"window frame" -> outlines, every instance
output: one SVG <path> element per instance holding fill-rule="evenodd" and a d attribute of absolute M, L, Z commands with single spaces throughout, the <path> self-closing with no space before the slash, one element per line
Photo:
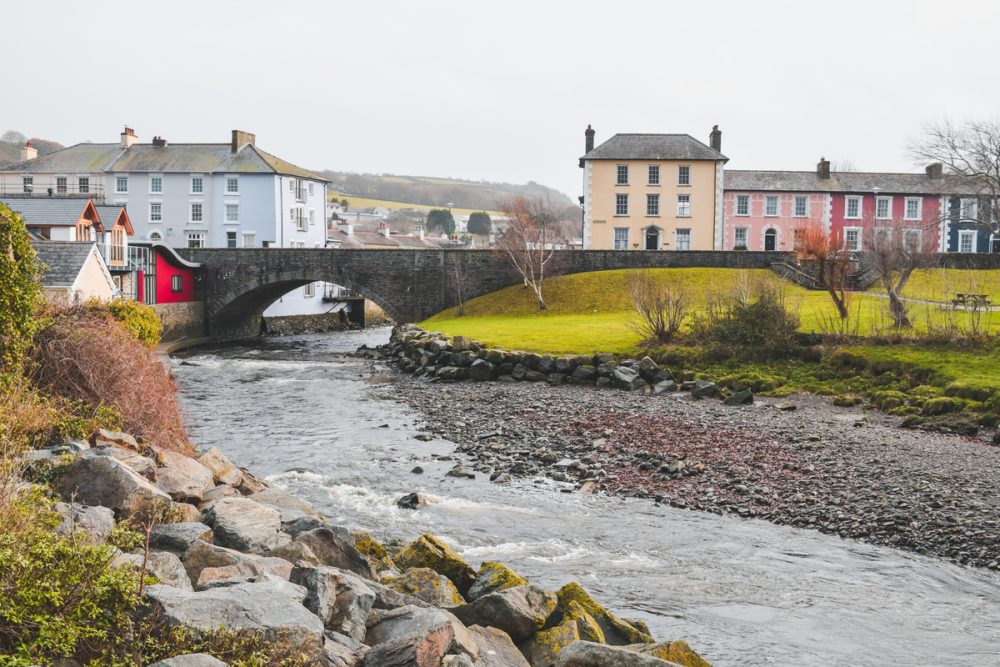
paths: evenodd
<path fill-rule="evenodd" d="M 56 176 L 56 194 L 68 194 L 68 176 Z"/>
<path fill-rule="evenodd" d="M 128 194 L 129 190 L 129 178 L 127 174 L 115 174 L 115 194 Z M 124 189 L 122 189 L 122 185 L 124 182 Z"/>
<path fill-rule="evenodd" d="M 661 185 L 660 174 L 660 164 L 649 164 L 647 172 L 647 181 L 649 186 L 657 187 Z M 655 178 L 653 177 L 655 172 Z"/>
<path fill-rule="evenodd" d="M 903 220 L 922 220 L 922 207 L 923 197 L 906 197 L 904 200 L 904 213 Z M 916 204 L 916 211 L 914 216 L 910 216 L 910 207 L 911 203 Z"/>
<path fill-rule="evenodd" d="M 616 193 L 615 198 L 615 217 L 627 217 L 629 214 L 629 195 L 626 193 Z"/>
<path fill-rule="evenodd" d="M 680 251 L 691 251 L 691 246 L 692 236 L 690 228 L 676 228 L 674 233 L 675 238 L 674 249 Z M 686 247 L 682 247 L 681 236 L 687 236 L 685 241 Z"/>
<path fill-rule="evenodd" d="M 876 195 L 875 210 L 875 219 L 880 220 L 892 220 L 893 197 L 888 195 Z M 886 211 L 885 215 L 880 215 L 879 210 L 879 206 L 884 203 L 886 204 Z"/>
<path fill-rule="evenodd" d="M 845 226 L 843 229 L 843 241 L 845 250 L 852 252 L 858 252 L 861 250 L 863 242 L 863 229 L 859 226 Z M 850 232 L 856 232 L 857 236 L 856 242 L 853 247 L 850 247 L 848 240 L 848 236 Z"/>
<path fill-rule="evenodd" d="M 862 218 L 863 204 L 863 200 L 862 196 L 856 195 L 847 195 L 844 199 L 844 219 L 853 220 L 859 220 Z M 856 204 L 857 206 L 856 214 L 852 215 L 849 213 L 850 207 L 852 203 Z"/>
<path fill-rule="evenodd" d="M 780 212 L 780 197 L 777 195 L 765 195 L 764 217 L 778 217 Z M 774 205 L 773 213 L 769 212 L 772 201 Z"/>
<path fill-rule="evenodd" d="M 224 224 L 239 224 L 239 204 L 235 202 L 224 202 Z M 235 216 L 230 219 L 230 211 L 231 209 L 235 210 Z"/>
<path fill-rule="evenodd" d="M 749 217 L 751 209 L 751 200 L 749 194 L 735 194 L 736 199 L 734 206 L 735 216 L 742 217 Z M 740 206 L 741 202 L 746 204 L 745 212 L 740 213 Z"/>
<path fill-rule="evenodd" d="M 189 194 L 196 195 L 204 194 L 204 175 L 197 174 L 193 174 L 190 176 L 189 189 Z M 195 188 L 195 182 L 198 181 L 198 189 Z"/>
<path fill-rule="evenodd" d="M 691 187 L 691 165 L 678 165 L 677 180 L 677 185 L 681 187 Z"/>
<path fill-rule="evenodd" d="M 195 224 L 204 223 L 204 202 L 189 202 L 189 224 Z M 198 207 L 198 215 L 197 220 L 195 217 L 195 207 Z"/>
<path fill-rule="evenodd" d="M 151 201 L 148 205 L 148 219 L 149 223 L 163 223 L 162 202 L 160 201 Z M 156 215 L 157 216 L 154 220 L 154 207 L 158 208 Z"/>
<path fill-rule="evenodd" d="M 236 230 L 226 230 L 226 248 L 233 249 L 238 248 L 238 238 Z"/>
<path fill-rule="evenodd" d="M 613 246 L 615 250 L 628 250 L 629 248 L 628 244 L 629 242 L 630 231 L 628 227 L 615 227 L 613 230 Z M 623 238 L 619 238 L 619 232 L 623 232 Z"/>
<path fill-rule="evenodd" d="M 749 241 L 749 227 L 742 226 L 744 227 L 734 227 L 734 234 L 733 245 L 734 249 L 738 248 L 749 249 L 748 239 Z M 742 233 L 742 244 L 740 241 L 741 231 Z"/>
<path fill-rule="evenodd" d="M 178 273 L 171 275 L 171 292 L 176 294 L 183 292 L 183 275 Z"/>
<path fill-rule="evenodd" d="M 204 248 L 207 241 L 207 233 L 203 231 L 190 231 L 186 233 L 187 248 Z M 192 246 L 191 242 L 196 242 L 200 244 Z"/>
<path fill-rule="evenodd" d="M 156 195 L 163 194 L 164 180 L 162 174 L 149 174 L 148 179 L 148 194 L 154 194 Z M 159 189 L 154 188 L 155 182 L 159 182 Z"/>
<path fill-rule="evenodd" d="M 691 195 L 687 194 L 677 194 L 677 206 L 676 217 L 681 218 L 688 218 L 692 217 L 692 206 Z"/>
<path fill-rule="evenodd" d="M 977 250 L 976 246 L 977 234 L 976 230 L 963 230 L 958 230 L 957 248 L 957 252 L 963 254 L 975 254 Z M 963 239 L 971 239 L 970 244 L 970 249 L 966 251 L 962 249 Z"/>
<path fill-rule="evenodd" d="M 660 195 L 657 193 L 647 193 L 646 197 L 647 201 L 646 212 L 646 217 L 660 217 L 660 210 L 659 203 Z"/>
<path fill-rule="evenodd" d="M 629 185 L 629 165 L 625 164 L 616 164 L 616 177 L 615 186 L 625 186 Z"/>
<path fill-rule="evenodd" d="M 239 176 L 228 174 L 224 176 L 224 194 L 227 196 L 237 196 L 240 194 L 239 183 Z M 232 183 L 236 184 L 234 189 L 230 189 L 230 184 Z"/>
<path fill-rule="evenodd" d="M 90 176 L 79 176 L 78 179 L 77 190 L 78 194 L 90 194 Z"/>
<path fill-rule="evenodd" d="M 245 231 L 241 233 L 241 238 L 242 248 L 256 248 L 256 233 L 252 231 Z M 249 240 L 249 245 L 246 244 Z"/>
<path fill-rule="evenodd" d="M 311 298 L 315 297 L 315 283 L 307 283 L 303 288 L 303 294 L 304 298 Z"/>
<path fill-rule="evenodd" d="M 808 217 L 809 203 L 809 199 L 807 195 L 795 195 L 793 201 L 793 210 L 792 208 L 793 217 L 800 218 L 804 218 Z M 799 212 L 799 203 L 802 202 L 802 213 Z"/>
<path fill-rule="evenodd" d="M 920 252 L 923 248 L 922 229 L 906 228 L 903 231 L 902 244 L 904 249 L 910 252 Z M 908 239 L 913 235 L 915 235 L 917 239 L 915 247 L 910 247 Z"/>

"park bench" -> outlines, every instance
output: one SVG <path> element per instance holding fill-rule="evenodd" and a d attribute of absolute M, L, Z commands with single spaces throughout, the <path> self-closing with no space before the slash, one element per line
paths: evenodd
<path fill-rule="evenodd" d="M 992 302 L 988 294 L 966 293 L 956 293 L 952 301 L 954 306 L 961 306 L 976 309 L 992 307 Z"/>

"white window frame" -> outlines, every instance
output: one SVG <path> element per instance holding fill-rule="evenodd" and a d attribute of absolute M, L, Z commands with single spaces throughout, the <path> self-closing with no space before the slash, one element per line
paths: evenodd
<path fill-rule="evenodd" d="M 613 244 L 615 250 L 629 250 L 629 228 L 625 227 L 617 227 L 613 229 Z M 619 232 L 623 232 L 623 234 L 619 234 Z M 623 236 L 623 238 L 619 237 Z"/>
<path fill-rule="evenodd" d="M 629 184 L 629 165 L 618 164 L 616 167 L 616 179 L 615 184 L 621 186 Z M 624 180 L 621 179 L 624 174 Z"/>
<path fill-rule="evenodd" d="M 148 209 L 148 219 L 150 223 L 161 223 L 163 220 L 162 202 L 158 201 L 150 201 Z M 154 208 L 155 206 L 158 210 L 154 213 Z"/>
<path fill-rule="evenodd" d="M 254 248 L 256 243 L 255 237 L 256 236 L 255 232 L 242 232 L 242 248 Z"/>
<path fill-rule="evenodd" d="M 238 235 L 236 230 L 226 230 L 226 248 L 234 249 L 239 247 L 238 244 Z"/>
<path fill-rule="evenodd" d="M 660 217 L 660 197 L 658 193 L 647 193 L 646 197 L 647 201 L 646 216 L 649 217 Z"/>
<path fill-rule="evenodd" d="M 778 217 L 780 210 L 780 197 L 776 195 L 765 195 L 765 208 L 764 213 L 765 217 Z M 773 213 L 770 212 L 772 203 L 774 204 Z"/>
<path fill-rule="evenodd" d="M 149 174 L 148 183 L 148 194 L 163 194 L 163 188 L 164 182 L 162 174 Z M 159 183 L 159 189 L 155 189 L 154 184 L 158 181 Z"/>
<path fill-rule="evenodd" d="M 57 176 L 55 180 L 56 180 L 56 194 L 68 194 L 68 176 Z"/>
<path fill-rule="evenodd" d="M 171 293 L 179 293 L 183 292 L 183 274 L 177 274 L 171 275 Z"/>
<path fill-rule="evenodd" d="M 959 216 L 961 220 L 978 220 L 978 201 L 974 198 L 961 198 L 960 203 Z"/>
<path fill-rule="evenodd" d="M 157 242 L 162 241 L 163 236 L 161 232 L 156 230 L 149 231 L 148 238 L 151 242 Z"/>
<path fill-rule="evenodd" d="M 309 283 L 303 287 L 303 294 L 305 298 L 311 298 L 315 297 L 315 283 Z"/>
<path fill-rule="evenodd" d="M 734 248 L 740 247 L 748 249 L 749 227 L 734 227 Z M 742 243 L 740 242 L 742 237 Z"/>
<path fill-rule="evenodd" d="M 741 217 L 747 217 L 750 215 L 751 205 L 750 194 L 738 194 L 734 205 L 735 215 Z M 741 213 L 741 203 L 746 203 L 745 211 Z"/>
<path fill-rule="evenodd" d="M 691 165 L 679 165 L 678 168 L 677 181 L 677 185 L 683 187 L 687 187 L 691 185 Z"/>
<path fill-rule="evenodd" d="M 203 231 L 190 231 L 186 233 L 187 248 L 202 248 L 206 247 L 207 237 L 207 233 Z M 191 245 L 192 241 L 201 244 L 199 245 Z"/>
<path fill-rule="evenodd" d="M 793 217 L 802 218 L 808 217 L 809 203 L 809 198 L 805 195 L 795 195 L 793 202 Z M 799 204 L 802 203 L 802 213 L 799 212 Z"/>
<path fill-rule="evenodd" d="M 227 196 L 237 196 L 240 194 L 239 185 L 239 177 L 236 175 L 226 175 L 224 183 L 224 194 Z M 230 189 L 230 184 L 234 184 L 234 189 Z"/>
<path fill-rule="evenodd" d="M 33 176 L 22 176 L 22 193 L 32 193 L 34 190 L 34 181 Z"/>
<path fill-rule="evenodd" d="M 905 197 L 904 212 L 904 220 L 922 220 L 922 197 Z M 910 206 L 912 202 L 916 205 L 916 211 L 915 216 L 910 216 Z"/>
<path fill-rule="evenodd" d="M 308 193 L 311 197 L 314 193 L 314 183 L 310 181 L 309 183 L 308 181 Z"/>
<path fill-rule="evenodd" d="M 204 202 L 189 202 L 189 223 L 195 224 L 204 223 Z M 197 220 L 195 217 L 195 207 L 198 207 L 198 215 Z"/>
<path fill-rule="evenodd" d="M 656 164 L 650 164 L 647 171 L 648 179 L 648 185 L 653 186 L 658 186 L 661 184 L 660 179 L 660 165 Z"/>
<path fill-rule="evenodd" d="M 190 178 L 189 189 L 190 187 L 190 194 L 204 194 L 204 176 L 197 174 L 192 174 Z M 196 190 L 195 186 L 196 180 L 198 183 L 198 187 Z"/>
<path fill-rule="evenodd" d="M 674 246 L 675 250 L 684 251 L 691 251 L 691 228 L 679 228 L 675 230 L 675 242 Z M 686 240 L 684 243 L 684 247 L 682 247 L 682 236 L 686 236 Z"/>
<path fill-rule="evenodd" d="M 79 194 L 90 194 L 90 176 L 82 176 L 78 177 L 77 190 Z"/>
<path fill-rule="evenodd" d="M 844 227 L 843 232 L 844 248 L 848 251 L 853 252 L 857 252 L 861 250 L 863 242 L 863 231 L 862 227 L 856 226 L 849 227 Z M 857 232 L 857 237 L 854 244 L 850 244 L 848 240 L 850 232 Z"/>
<path fill-rule="evenodd" d="M 115 174 L 115 194 L 128 194 L 129 182 L 129 178 L 127 174 Z M 122 185 L 124 182 L 124 189 L 122 189 Z"/>
<path fill-rule="evenodd" d="M 615 200 L 615 217 L 627 217 L 629 208 L 629 197 L 627 193 L 616 193 Z"/>
<path fill-rule="evenodd" d="M 235 202 L 224 202 L 224 224 L 239 224 L 239 204 Z M 235 210 L 235 217 L 230 218 L 230 211 Z"/>
<path fill-rule="evenodd" d="M 309 209 L 308 212 L 308 223 L 311 227 L 315 225 L 315 210 L 313 209 Z"/>
<path fill-rule="evenodd" d="M 972 254 L 976 253 L 976 242 L 977 232 L 974 230 L 958 230 L 958 241 L 957 252 L 965 254 Z M 963 250 L 963 242 L 966 238 L 970 240 L 969 250 Z"/>
<path fill-rule="evenodd" d="M 845 196 L 844 211 L 844 218 L 851 220 L 858 220 L 862 218 L 863 200 L 862 196 Z M 855 214 L 851 215 L 849 211 L 852 203 L 856 204 L 857 208 Z"/>
<path fill-rule="evenodd" d="M 677 195 L 677 217 L 682 218 L 690 218 L 692 214 L 692 208 L 691 195 L 686 194 Z"/>
<path fill-rule="evenodd" d="M 913 252 L 920 252 L 923 248 L 922 231 L 921 229 L 907 228 L 903 230 L 903 236 L 902 241 L 904 249 Z M 912 235 L 916 235 L 916 245 L 914 248 L 910 248 L 908 240 Z"/>
<path fill-rule="evenodd" d="M 873 234 L 876 240 L 878 239 L 880 235 L 884 235 L 887 243 L 891 244 L 893 235 L 893 229 L 889 227 L 875 227 Z"/>
<path fill-rule="evenodd" d="M 882 195 L 876 197 L 875 214 L 875 218 L 879 220 L 891 220 L 892 216 L 893 196 L 880 196 Z M 885 214 L 881 216 L 879 208 L 884 203 L 886 207 Z"/>

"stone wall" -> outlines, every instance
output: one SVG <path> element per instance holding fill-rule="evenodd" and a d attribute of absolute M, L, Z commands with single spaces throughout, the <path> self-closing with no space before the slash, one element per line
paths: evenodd
<path fill-rule="evenodd" d="M 320 313 L 316 314 L 270 317 L 264 318 L 264 334 L 280 336 L 332 331 L 341 331 L 349 328 L 349 324 L 342 318 L 340 313 Z"/>
<path fill-rule="evenodd" d="M 207 336 L 206 327 L 205 311 L 206 306 L 204 301 L 197 301 L 193 302 L 171 303 L 156 304 L 152 306 L 159 318 L 163 327 L 162 341 L 167 344 L 186 339 L 194 339 L 203 338 Z"/>

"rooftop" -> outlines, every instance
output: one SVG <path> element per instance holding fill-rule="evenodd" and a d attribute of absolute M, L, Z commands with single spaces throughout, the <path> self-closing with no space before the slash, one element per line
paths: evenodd
<path fill-rule="evenodd" d="M 91 253 L 97 251 L 94 242 L 33 242 L 32 246 L 36 251 L 38 259 L 44 266 L 42 278 L 42 284 L 46 287 L 71 287 L 76 280 Z"/>
<path fill-rule="evenodd" d="M 687 134 L 617 134 L 583 156 L 581 160 L 622 160 L 626 159 L 711 161 L 728 160 L 724 155 Z"/>
<path fill-rule="evenodd" d="M 980 194 L 981 190 L 973 180 L 952 175 L 945 175 L 933 178 L 924 173 L 835 172 L 830 172 L 830 178 L 820 178 L 816 171 L 781 171 L 725 170 L 724 175 L 724 189 L 728 191 L 843 192 L 872 193 L 875 189 L 887 194 L 956 195 L 971 195 Z"/>
<path fill-rule="evenodd" d="M 20 214 L 27 224 L 36 227 L 65 226 L 75 226 L 78 220 L 82 217 L 90 201 L 89 199 L 39 199 L 8 197 L 0 197 L 0 203 Z"/>

